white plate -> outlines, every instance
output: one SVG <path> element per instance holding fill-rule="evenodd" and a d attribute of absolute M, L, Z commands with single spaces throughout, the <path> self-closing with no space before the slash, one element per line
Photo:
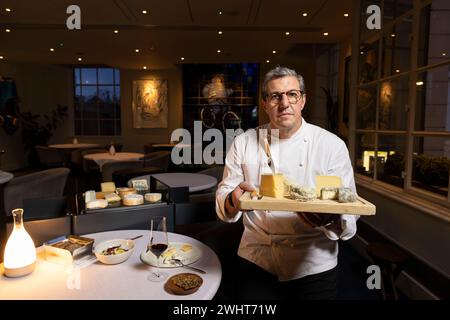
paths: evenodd
<path fill-rule="evenodd" d="M 182 243 L 174 242 L 170 243 L 168 248 L 161 256 L 159 262 L 159 267 L 164 268 L 171 268 L 180 267 L 179 264 L 168 262 L 172 258 L 177 258 L 181 260 L 183 264 L 188 265 L 193 263 L 200 259 L 202 254 L 201 250 L 192 244 L 186 243 Z M 140 257 L 142 261 L 146 264 L 153 266 L 158 266 L 156 256 L 150 251 L 141 253 Z M 185 253 L 182 249 L 184 245 L 190 245 L 193 249 Z"/>

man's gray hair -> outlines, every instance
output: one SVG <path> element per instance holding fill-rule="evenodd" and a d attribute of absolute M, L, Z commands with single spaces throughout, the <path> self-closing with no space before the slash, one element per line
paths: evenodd
<path fill-rule="evenodd" d="M 299 74 L 294 70 L 286 67 L 277 66 L 277 67 L 271 70 L 266 74 L 263 82 L 262 91 L 262 95 L 264 99 L 266 98 L 269 93 L 268 94 L 268 89 L 267 87 L 269 82 L 272 80 L 285 77 L 287 76 L 291 76 L 296 77 L 299 82 L 300 86 L 300 90 L 303 94 L 305 91 L 305 85 L 303 76 Z"/>

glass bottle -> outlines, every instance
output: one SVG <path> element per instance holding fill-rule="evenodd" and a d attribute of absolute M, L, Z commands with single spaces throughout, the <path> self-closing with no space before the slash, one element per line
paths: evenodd
<path fill-rule="evenodd" d="M 25 229 L 23 222 L 23 209 L 19 208 L 12 211 L 14 222 L 14 228 L 6 244 L 4 256 L 4 262 L 5 276 L 12 277 L 19 277 L 30 273 L 35 269 L 36 255 L 36 251 L 34 243 L 30 236 Z"/>

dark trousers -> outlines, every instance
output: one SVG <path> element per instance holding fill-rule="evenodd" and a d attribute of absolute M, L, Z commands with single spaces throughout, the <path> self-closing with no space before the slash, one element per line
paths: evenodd
<path fill-rule="evenodd" d="M 277 276 L 274 276 L 258 266 L 242 258 L 238 257 L 235 271 L 234 284 L 236 299 L 247 300 L 279 300 L 283 299 L 300 300 L 335 300 L 337 295 L 338 269 L 337 267 L 330 270 L 298 279 L 289 281 L 279 282 Z"/>

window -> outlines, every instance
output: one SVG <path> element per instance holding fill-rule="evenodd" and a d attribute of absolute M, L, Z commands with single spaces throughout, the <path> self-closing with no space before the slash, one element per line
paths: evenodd
<path fill-rule="evenodd" d="M 74 106 L 74 132 L 76 136 L 117 136 L 121 135 L 120 91 L 120 74 L 119 70 L 111 68 L 74 68 L 75 97 Z"/>
<path fill-rule="evenodd" d="M 450 24 L 450 12 L 445 1 L 437 0 L 417 1 L 417 7 L 412 5 L 413 1 L 404 1 L 380 0 L 384 20 L 382 29 L 376 32 L 366 32 L 365 25 L 361 23 L 360 53 L 359 57 L 356 114 L 352 116 L 355 123 L 355 170 L 357 175 L 376 183 L 385 183 L 400 188 L 410 194 L 429 199 L 446 206 L 450 206 L 449 180 L 450 156 Z M 362 5 L 362 20 L 367 6 Z"/>

